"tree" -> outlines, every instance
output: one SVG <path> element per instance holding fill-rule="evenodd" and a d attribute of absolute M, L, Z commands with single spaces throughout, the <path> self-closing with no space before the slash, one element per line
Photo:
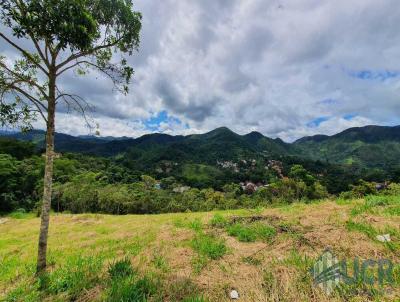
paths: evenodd
<path fill-rule="evenodd" d="M 86 117 L 86 111 L 92 107 L 78 95 L 63 91 L 59 83 L 61 77 L 69 70 L 83 76 L 90 68 L 109 77 L 119 91 L 126 93 L 133 70 L 128 64 L 124 55 L 130 55 L 138 48 L 141 23 L 141 14 L 133 11 L 131 0 L 0 0 L 0 19 L 4 26 L 9 28 L 9 36 L 6 31 L 0 31 L 0 38 L 19 53 L 20 57 L 14 60 L 0 55 L 0 121 L 2 125 L 8 124 L 20 126 L 24 129 L 30 128 L 34 120 L 39 116 L 46 122 L 46 156 L 42 212 L 38 249 L 37 273 L 43 272 L 46 267 L 47 242 L 52 189 L 55 121 L 56 106 L 62 101 L 68 109 L 75 109 Z M 117 60 L 113 54 L 121 54 Z M 25 47 L 27 40 L 32 45 Z"/>

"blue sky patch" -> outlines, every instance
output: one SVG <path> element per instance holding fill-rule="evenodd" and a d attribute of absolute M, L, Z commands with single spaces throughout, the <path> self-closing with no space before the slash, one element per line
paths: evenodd
<path fill-rule="evenodd" d="M 388 79 L 395 78 L 400 76 L 400 71 L 391 71 L 385 70 L 381 71 L 367 70 L 361 70 L 357 71 L 351 71 L 347 73 L 352 77 L 354 77 L 363 80 L 373 80 L 384 81 Z"/>
<path fill-rule="evenodd" d="M 312 120 L 306 124 L 307 126 L 308 127 L 313 128 L 318 127 L 321 123 L 326 121 L 330 119 L 330 117 L 326 116 L 320 116 L 322 117 L 318 117 Z"/>
<path fill-rule="evenodd" d="M 356 117 L 358 115 L 356 114 L 347 114 L 343 116 L 344 119 L 349 121 Z"/>
<path fill-rule="evenodd" d="M 146 120 L 142 121 L 148 131 L 157 132 L 155 131 L 160 131 L 160 126 L 162 123 L 182 125 L 182 121 L 176 117 L 170 116 L 166 110 L 164 110 L 159 112 L 155 115 Z M 185 125 L 186 129 L 189 125 Z"/>

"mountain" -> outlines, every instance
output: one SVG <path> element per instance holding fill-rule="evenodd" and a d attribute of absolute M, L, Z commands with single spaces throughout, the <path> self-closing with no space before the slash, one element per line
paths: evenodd
<path fill-rule="evenodd" d="M 240 135 L 225 127 L 218 128 L 206 133 L 183 136 L 179 135 L 175 136 L 157 133 L 144 135 L 138 138 L 114 137 L 103 138 L 92 136 L 83 136 L 77 137 L 60 133 L 55 133 L 56 151 L 81 153 L 99 156 L 113 157 L 117 156 L 128 165 L 135 166 L 156 166 L 161 162 L 166 161 L 215 165 L 217 161 L 238 161 L 242 159 L 275 159 L 292 156 L 315 161 L 317 160 L 334 164 L 356 165 L 362 167 L 389 169 L 400 164 L 400 126 L 391 127 L 383 126 L 353 127 L 332 136 L 319 135 L 304 137 L 292 143 L 286 143 L 279 138 L 273 139 L 265 136 L 258 132 L 251 132 L 245 135 Z M 34 130 L 27 133 L 14 133 L 4 132 L 0 135 L 33 142 L 40 148 L 44 148 L 45 132 L 40 130 Z"/>
<path fill-rule="evenodd" d="M 315 160 L 321 160 L 333 163 L 345 164 L 349 164 L 374 168 L 390 169 L 400 164 L 400 126 L 389 127 L 385 126 L 366 126 L 364 127 L 355 127 L 331 136 L 319 135 L 302 138 L 293 143 L 294 150 L 298 155 Z"/>

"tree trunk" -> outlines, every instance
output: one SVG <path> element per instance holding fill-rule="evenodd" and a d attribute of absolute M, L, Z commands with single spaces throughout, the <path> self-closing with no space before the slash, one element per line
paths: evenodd
<path fill-rule="evenodd" d="M 46 143 L 45 166 L 44 184 L 43 201 L 41 215 L 41 222 L 38 246 L 37 271 L 37 275 L 46 269 L 47 261 L 47 247 L 49 224 L 49 216 L 51 207 L 53 172 L 54 146 L 55 118 L 55 74 L 49 76 L 49 88 L 48 111 L 47 122 Z"/>

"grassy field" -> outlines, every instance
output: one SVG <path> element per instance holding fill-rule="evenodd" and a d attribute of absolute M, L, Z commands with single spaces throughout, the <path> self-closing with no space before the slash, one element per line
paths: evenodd
<path fill-rule="evenodd" d="M 0 218 L 0 300 L 9 301 L 230 301 L 229 292 L 234 289 L 239 292 L 240 301 L 400 301 L 400 197 L 372 197 L 361 200 L 348 201 L 340 200 L 306 204 L 302 203 L 265 209 L 154 215 L 135 215 L 119 216 L 87 214 L 81 215 L 60 214 L 51 216 L 49 244 L 49 273 L 39 278 L 34 277 L 39 219 L 28 214 L 17 214 Z M 392 282 L 381 287 L 370 287 L 360 283 L 350 286 L 343 286 L 328 297 L 313 283 L 310 268 L 322 252 L 328 247 L 341 259 L 373 259 L 388 258 L 394 263 Z M 391 234 L 391 243 L 381 243 L 376 238 L 376 234 Z"/>

